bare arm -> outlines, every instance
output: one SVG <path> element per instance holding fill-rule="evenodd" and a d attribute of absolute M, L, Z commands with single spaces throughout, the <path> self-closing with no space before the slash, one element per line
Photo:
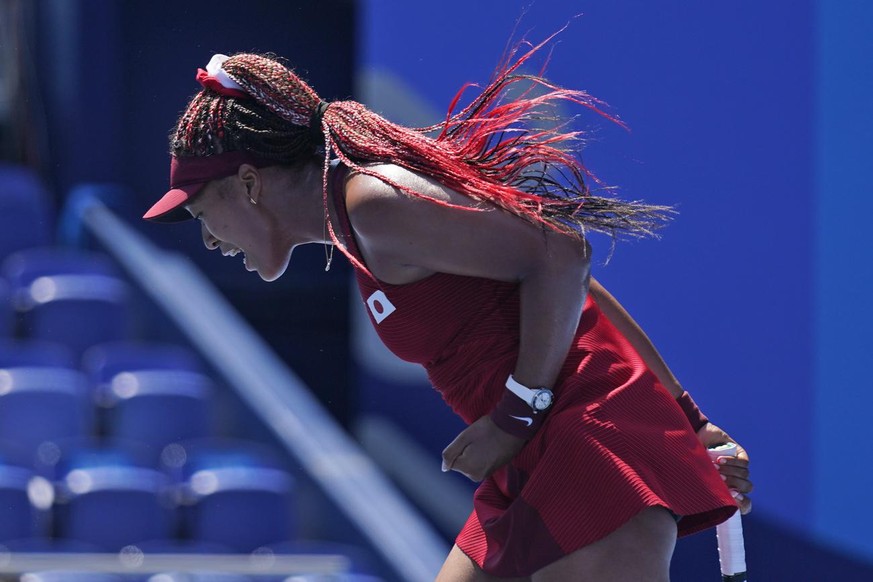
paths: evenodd
<path fill-rule="evenodd" d="M 427 195 L 452 204 L 480 208 L 476 211 L 443 206 L 430 201 L 408 196 L 371 177 L 358 175 L 350 179 L 347 186 L 347 203 L 355 232 L 368 265 L 376 277 L 391 283 L 411 282 L 436 272 L 475 276 L 519 283 L 521 307 L 519 359 L 513 374 L 519 382 L 528 386 L 552 386 L 566 357 L 584 303 L 589 271 L 588 245 L 570 237 L 529 223 L 505 211 L 473 201 L 434 182 L 393 166 L 380 166 L 379 171 Z"/>
<path fill-rule="evenodd" d="M 347 185 L 347 205 L 361 250 L 370 269 L 377 278 L 393 283 L 407 283 L 440 272 L 518 282 L 520 290 L 520 351 L 513 374 L 518 381 L 527 386 L 552 386 L 560 372 L 578 323 L 587 290 L 589 271 L 589 251 L 587 244 L 529 223 L 507 212 L 472 200 L 423 178 L 387 165 L 392 178 L 429 196 L 448 203 L 478 208 L 474 211 L 444 206 L 401 193 L 373 178 L 356 175 Z M 476 481 L 481 480 L 515 456 L 526 441 L 499 428 L 486 414 L 461 432 L 443 451 L 443 469 L 457 471 Z"/>
<path fill-rule="evenodd" d="M 673 396 L 678 398 L 684 390 L 661 356 L 648 336 L 624 308 L 601 284 L 592 277 L 590 284 L 590 292 L 603 313 L 636 350 L 649 368 L 657 377 L 660 382 Z"/>

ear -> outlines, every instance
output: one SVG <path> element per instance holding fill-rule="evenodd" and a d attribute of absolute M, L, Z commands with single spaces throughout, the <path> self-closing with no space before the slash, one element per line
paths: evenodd
<path fill-rule="evenodd" d="M 249 199 L 253 204 L 257 204 L 262 192 L 263 181 L 262 176 L 258 169 L 249 164 L 241 164 L 238 170 L 238 177 L 245 188 L 245 192 Z"/>

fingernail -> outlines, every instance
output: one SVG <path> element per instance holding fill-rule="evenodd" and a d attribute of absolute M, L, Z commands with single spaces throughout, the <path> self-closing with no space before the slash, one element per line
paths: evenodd
<path fill-rule="evenodd" d="M 734 499 L 738 501 L 743 501 L 744 497 L 740 492 L 736 491 L 731 491 L 731 494 Z"/>
<path fill-rule="evenodd" d="M 723 481 L 727 481 L 727 477 L 724 475 L 723 474 L 719 474 L 721 478 Z"/>
<path fill-rule="evenodd" d="M 448 472 L 449 469 L 445 461 L 443 459 L 441 467 L 442 472 Z"/>
<path fill-rule="evenodd" d="M 717 463 L 721 465 L 723 465 L 727 462 L 728 458 L 729 457 L 720 457 L 717 459 Z"/>

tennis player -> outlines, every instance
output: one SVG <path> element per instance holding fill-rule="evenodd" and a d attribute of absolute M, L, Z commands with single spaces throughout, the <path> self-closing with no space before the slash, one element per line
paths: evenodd
<path fill-rule="evenodd" d="M 526 122 L 550 113 L 557 102 L 573 103 L 600 113 L 600 103 L 582 91 L 562 88 L 520 69 L 545 43 L 512 52 L 489 84 L 458 112 L 453 105 L 444 124 L 416 130 L 394 124 L 354 101 L 327 102 L 280 61 L 255 54 L 217 55 L 196 76 L 204 88 L 191 99 L 171 138 L 171 188 L 144 216 L 159 223 L 198 218 L 206 247 L 232 256 L 243 252 L 245 267 L 270 282 L 282 275 L 297 244 L 325 244 L 327 269 L 336 247 L 353 263 L 362 298 L 380 338 L 401 358 L 422 364 L 447 403 L 469 425 L 443 452 L 443 469 L 460 472 L 479 483 L 473 509 L 439 575 L 439 582 L 502 580 L 564 581 L 666 581 L 677 536 L 701 531 L 750 508 L 748 458 L 744 450 L 715 469 L 705 448 L 734 440 L 703 415 L 633 319 L 591 275 L 591 249 L 584 235 L 594 230 L 616 237 L 650 235 L 670 209 L 595 194 L 586 183 L 593 180 L 574 154 L 578 135 L 559 122 L 550 129 L 532 128 Z"/>

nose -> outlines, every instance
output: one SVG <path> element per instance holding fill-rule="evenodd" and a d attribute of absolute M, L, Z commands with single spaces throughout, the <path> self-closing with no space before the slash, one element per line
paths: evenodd
<path fill-rule="evenodd" d="M 207 229 L 205 224 L 201 224 L 201 233 L 204 245 L 209 250 L 214 250 L 219 247 L 220 241 L 213 236 L 211 232 Z"/>

